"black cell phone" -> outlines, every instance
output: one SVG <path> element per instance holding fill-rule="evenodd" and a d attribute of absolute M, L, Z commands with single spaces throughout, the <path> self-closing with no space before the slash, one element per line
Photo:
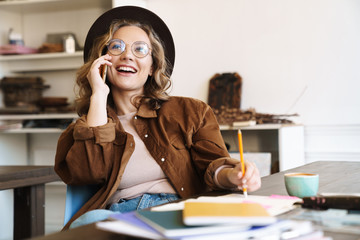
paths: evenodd
<path fill-rule="evenodd" d="M 104 82 L 105 82 L 107 73 L 107 70 L 108 66 L 104 64 L 104 65 L 101 66 L 100 70 L 100 74 Z"/>
<path fill-rule="evenodd" d="M 339 209 L 356 210 L 360 210 L 360 197 L 356 196 L 328 196 L 326 197 L 318 196 L 316 197 L 304 197 L 303 200 L 302 207 L 304 208 L 321 209 L 327 209 L 332 208 Z"/>

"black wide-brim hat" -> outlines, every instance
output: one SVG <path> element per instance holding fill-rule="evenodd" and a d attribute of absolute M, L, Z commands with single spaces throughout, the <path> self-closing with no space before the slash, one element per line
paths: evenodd
<path fill-rule="evenodd" d="M 108 32 L 110 26 L 114 20 L 118 20 L 125 19 L 134 20 L 147 25 L 151 26 L 162 42 L 165 52 L 165 56 L 170 64 L 168 71 L 171 76 L 175 60 L 175 48 L 173 39 L 170 31 L 167 26 L 161 18 L 154 13 L 146 9 L 140 7 L 130 6 L 123 6 L 114 8 L 102 14 L 93 24 L 88 32 L 85 42 L 84 47 L 84 53 L 83 57 L 85 63 L 88 59 L 90 50 L 93 46 L 94 40 L 98 37 Z"/>

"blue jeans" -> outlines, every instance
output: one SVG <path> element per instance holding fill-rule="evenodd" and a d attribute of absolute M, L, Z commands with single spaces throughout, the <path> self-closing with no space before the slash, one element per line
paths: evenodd
<path fill-rule="evenodd" d="M 138 210 L 155 206 L 173 201 L 180 199 L 180 196 L 176 194 L 160 193 L 158 194 L 145 194 L 136 198 L 132 199 L 122 199 L 117 203 L 110 205 L 109 209 L 98 209 L 89 211 L 85 213 L 78 218 L 73 222 L 71 223 L 70 228 L 73 228 L 103 220 L 107 219 L 111 214 L 114 214 L 114 212 L 118 212 L 123 213 Z"/>

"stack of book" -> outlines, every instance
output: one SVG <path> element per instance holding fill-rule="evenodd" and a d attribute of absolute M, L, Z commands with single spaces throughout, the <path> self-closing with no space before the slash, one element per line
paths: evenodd
<path fill-rule="evenodd" d="M 100 229 L 117 233 L 122 234 L 150 239 L 206 240 L 215 239 L 261 239 L 265 237 L 268 239 L 325 239 L 322 231 L 315 230 L 310 221 L 300 221 L 279 219 L 273 214 L 278 214 L 267 210 L 271 207 L 269 207 L 255 201 L 250 198 L 245 201 L 236 202 L 230 201 L 235 199 L 229 198 L 225 201 L 216 197 L 206 197 L 204 198 L 194 199 L 182 202 L 179 210 L 179 205 L 173 209 L 160 207 L 147 210 L 142 210 L 126 213 L 115 213 L 110 217 L 110 221 L 99 222 L 95 225 Z M 253 199 L 264 200 L 263 197 L 273 201 L 269 203 L 273 205 L 277 198 L 271 197 L 252 196 Z M 278 203 L 284 204 L 284 199 L 279 199 Z M 287 204 L 293 203 L 295 200 L 288 200 Z"/>

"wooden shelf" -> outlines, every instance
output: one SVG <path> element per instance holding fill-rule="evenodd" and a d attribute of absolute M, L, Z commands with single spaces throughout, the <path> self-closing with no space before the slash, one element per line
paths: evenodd
<path fill-rule="evenodd" d="M 285 127 L 301 126 L 303 125 L 295 124 L 256 124 L 258 125 L 248 126 L 240 126 L 242 127 L 227 125 L 220 125 L 220 130 L 236 130 L 240 129 L 253 130 L 276 130 Z"/>
<path fill-rule="evenodd" d="M 75 113 L 54 113 L 50 114 L 30 114 L 8 115 L 0 115 L 0 122 L 4 121 L 6 126 L 6 121 L 11 122 L 20 122 L 15 124 L 13 123 L 16 126 L 13 128 L 9 128 L 5 130 L 5 129 L 0 131 L 1 134 L 7 133 L 16 134 L 21 134 L 44 133 L 44 134 L 51 133 L 60 133 L 65 129 L 59 128 L 50 127 L 48 128 L 32 128 L 22 127 L 22 125 L 21 121 L 26 120 L 35 120 L 58 119 L 75 119 L 79 116 Z"/>
<path fill-rule="evenodd" d="M 44 3 L 53 2 L 64 1 L 62 0 L 9 0 L 5 1 L 1 1 L 0 3 L 0 6 L 5 6 L 18 5 L 22 5 L 38 3 Z"/>
<path fill-rule="evenodd" d="M 48 59 L 57 58 L 55 59 L 62 58 L 69 58 L 83 56 L 82 51 L 78 51 L 74 53 L 57 52 L 59 53 L 43 53 L 15 55 L 4 55 L 0 56 L 0 61 L 7 61 L 26 60 L 31 60 L 44 59 Z"/>
<path fill-rule="evenodd" d="M 32 54 L 16 55 L 12 55 L 0 56 L 0 61 L 2 65 L 6 65 L 6 69 L 11 72 L 30 72 L 49 71 L 70 70 L 74 70 L 79 68 L 83 63 L 83 51 L 78 51 L 72 54 L 63 52 L 57 53 L 46 53 Z"/>
<path fill-rule="evenodd" d="M 25 6 L 27 10 L 36 11 L 44 11 L 44 9 L 58 9 L 60 10 L 74 8 L 85 8 L 98 7 L 107 9 L 111 9 L 111 1 L 109 0 L 104 1 L 96 0 L 74 0 L 76 1 L 70 0 L 8 0 L 4 1 L 0 1 L 0 7 L 2 8 L 11 9 L 17 11 L 22 11 Z"/>
<path fill-rule="evenodd" d="M 22 134 L 35 133 L 60 133 L 64 131 L 64 129 L 56 128 L 22 128 L 20 129 L 12 129 L 1 131 L 0 132 L 1 133 Z"/>
<path fill-rule="evenodd" d="M 48 114 L 19 114 L 9 115 L 11 114 L 5 115 L 0 115 L 0 120 L 28 120 L 47 119 L 67 119 L 78 118 L 78 115 L 75 113 L 50 113 Z"/>

